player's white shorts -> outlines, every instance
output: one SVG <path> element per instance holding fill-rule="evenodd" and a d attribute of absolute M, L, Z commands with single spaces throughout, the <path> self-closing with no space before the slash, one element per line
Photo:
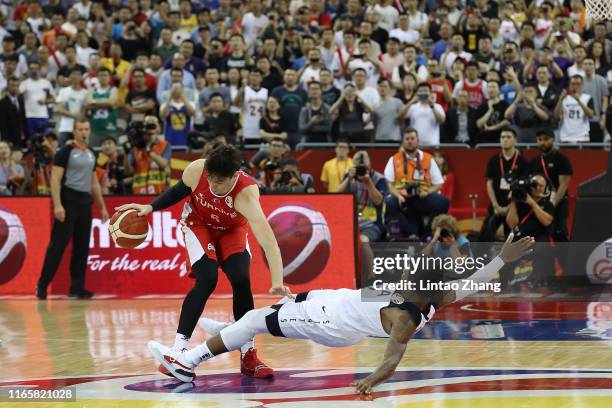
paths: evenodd
<path fill-rule="evenodd" d="M 311 291 L 306 300 L 298 298 L 294 301 L 271 306 L 278 311 L 267 318 L 266 322 L 270 333 L 276 336 L 299 339 L 307 339 L 326 346 L 333 347 L 349 346 L 357 343 L 365 337 L 371 336 L 380 337 L 388 337 L 384 330 L 380 321 L 380 309 L 389 303 L 362 302 L 359 291 L 347 289 L 323 290 Z"/>

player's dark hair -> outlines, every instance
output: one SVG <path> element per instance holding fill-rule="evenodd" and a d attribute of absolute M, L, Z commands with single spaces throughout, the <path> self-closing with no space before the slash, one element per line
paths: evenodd
<path fill-rule="evenodd" d="M 219 145 L 209 152 L 205 164 L 205 168 L 208 175 L 226 178 L 232 177 L 240 168 L 242 163 L 242 158 L 238 149 L 230 145 Z"/>

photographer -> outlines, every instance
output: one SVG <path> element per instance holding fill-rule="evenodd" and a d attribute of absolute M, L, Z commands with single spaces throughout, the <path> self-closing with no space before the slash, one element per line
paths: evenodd
<path fill-rule="evenodd" d="M 460 232 L 456 219 L 452 216 L 445 214 L 441 214 L 434 218 L 432 222 L 432 229 L 434 232 L 431 240 L 423 250 L 423 255 L 444 258 L 457 258 L 472 257 L 472 252 L 468 238 Z"/>
<path fill-rule="evenodd" d="M 170 170 L 171 146 L 167 141 L 159 139 L 159 121 L 157 117 L 152 115 L 146 115 L 144 123 L 134 122 L 128 132 L 129 142 L 123 147 L 126 154 L 124 159 L 125 175 L 133 175 L 132 189 L 132 193 L 140 195 L 154 194 L 158 194 L 165 190 L 167 186 L 167 176 Z"/>
<path fill-rule="evenodd" d="M 251 159 L 249 163 L 249 167 L 253 175 L 258 181 L 259 187 L 265 187 L 270 186 L 273 180 L 274 171 L 280 167 L 280 162 L 286 157 L 287 149 L 284 140 L 279 137 L 275 137 L 270 143 L 267 149 L 263 149 L 257 152 Z"/>
<path fill-rule="evenodd" d="M 535 175 L 528 179 L 522 178 L 513 182 L 511 186 L 511 201 L 506 220 L 508 226 L 513 229 L 516 239 L 526 236 L 532 236 L 536 241 L 547 242 L 550 235 L 550 226 L 553 222 L 554 207 L 546 193 L 548 187 L 546 179 L 541 175 Z M 546 253 L 539 253 L 534 258 L 532 281 L 537 284 L 548 280 L 554 276 L 554 267 Z M 507 284 L 513 276 L 514 268 L 510 266 L 500 272 L 500 279 L 503 285 Z"/>
<path fill-rule="evenodd" d="M 127 194 L 129 190 L 129 186 L 124 183 L 130 179 L 125 179 L 125 173 L 124 162 L 125 164 L 124 154 L 120 153 L 115 139 L 109 136 L 102 141 L 101 150 L 96 162 L 96 173 L 102 190 L 102 194 L 111 194 L 120 195 Z"/>
<path fill-rule="evenodd" d="M 342 193 L 349 192 L 355 194 L 355 201 L 358 206 L 360 235 L 363 258 L 363 276 L 371 277 L 374 255 L 369 242 L 380 241 L 384 235 L 383 217 L 382 219 L 384 198 L 387 193 L 387 184 L 385 178 L 382 174 L 371 169 L 370 157 L 366 151 L 358 151 L 353 158 L 353 166 L 349 168 L 336 191 Z"/>
<path fill-rule="evenodd" d="M 279 168 L 273 171 L 272 181 L 267 191 L 277 193 L 315 193 L 313 177 L 309 174 L 300 174 L 298 167 L 299 163 L 298 160 L 292 157 L 285 157 L 280 163 Z"/>
<path fill-rule="evenodd" d="M 40 135 L 32 139 L 32 147 L 30 151 L 33 157 L 32 171 L 31 176 L 31 181 L 28 180 L 28 188 L 33 195 L 49 195 L 51 190 L 51 174 L 54 160 L 59 144 L 59 140 L 56 134 L 50 132 L 43 136 Z"/>
<path fill-rule="evenodd" d="M 384 175 L 387 180 L 390 194 L 386 199 L 388 219 L 391 225 L 395 223 L 396 227 L 390 229 L 391 235 L 400 235 L 406 237 L 416 237 L 430 233 L 430 228 L 427 224 L 421 232 L 422 217 L 426 215 L 432 219 L 437 215 L 447 213 L 449 206 L 449 200 L 438 192 L 444 182 L 441 172 L 431 154 L 418 149 L 419 141 L 418 131 L 410 128 L 405 131 L 400 151 L 391 157 L 385 166 Z"/>

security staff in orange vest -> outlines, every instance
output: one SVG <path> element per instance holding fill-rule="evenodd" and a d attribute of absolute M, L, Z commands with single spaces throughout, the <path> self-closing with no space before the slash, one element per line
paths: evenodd
<path fill-rule="evenodd" d="M 126 154 L 124 163 L 126 175 L 132 175 L 132 193 L 138 195 L 159 194 L 165 190 L 168 184 L 168 178 L 170 166 L 171 154 L 171 145 L 166 141 L 158 138 L 160 128 L 158 118 L 153 115 L 147 115 L 144 120 L 146 136 L 146 144 L 140 147 L 136 146 L 130 146 L 128 155 Z"/>
<path fill-rule="evenodd" d="M 400 235 L 404 237 L 424 237 L 431 234 L 430 222 L 435 216 L 447 212 L 450 204 L 447 198 L 441 195 L 439 191 L 444 181 L 440 171 L 435 161 L 430 154 L 418 149 L 419 138 L 418 133 L 415 129 L 410 128 L 405 130 L 401 146 L 398 152 L 389 159 L 384 171 L 384 175 L 387 180 L 390 194 L 386 199 L 386 218 L 389 223 L 391 235 L 397 235 L 398 231 L 392 225 L 398 226 Z M 427 225 L 423 225 L 423 216 L 430 216 Z"/>

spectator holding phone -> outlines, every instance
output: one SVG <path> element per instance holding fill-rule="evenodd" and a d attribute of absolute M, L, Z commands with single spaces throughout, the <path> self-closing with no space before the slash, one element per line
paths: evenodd
<path fill-rule="evenodd" d="M 559 140 L 562 142 L 589 142 L 589 138 L 590 128 L 589 121 L 594 115 L 594 105 L 593 98 L 582 91 L 583 83 L 583 77 L 579 75 L 575 75 L 571 77 L 568 89 L 563 91 L 555 108 L 554 114 L 560 122 L 559 131 Z"/>

